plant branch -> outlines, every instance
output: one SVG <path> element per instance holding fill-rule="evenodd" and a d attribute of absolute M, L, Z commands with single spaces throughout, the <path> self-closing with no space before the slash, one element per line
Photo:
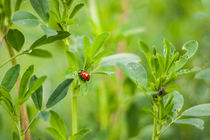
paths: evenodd
<path fill-rule="evenodd" d="M 21 55 L 26 53 L 28 51 L 23 51 L 23 52 L 16 55 L 15 54 L 12 48 L 6 38 L 7 37 L 4 37 L 6 44 L 10 57 L 10 59 L 1 65 L 0 68 L 7 64 L 7 63 L 11 62 L 13 66 L 14 65 L 16 64 L 16 57 L 17 57 Z M 28 124 L 28 117 L 26 108 L 24 104 L 20 107 L 20 116 L 22 121 L 22 125 L 24 130 L 27 128 Z M 25 140 L 31 140 L 30 131 L 28 131 L 25 136 L 24 134 L 23 137 L 25 137 Z M 20 80 L 19 77 L 16 83 L 17 94 L 18 92 L 19 94 L 19 86 Z"/>
<path fill-rule="evenodd" d="M 157 131 L 158 115 L 158 108 L 155 102 L 153 106 L 154 113 L 155 117 L 154 115 L 154 124 L 153 133 L 152 140 L 158 140 Z"/>
<path fill-rule="evenodd" d="M 39 111 L 32 119 L 23 133 L 24 135 L 26 133 L 34 121 L 39 117 L 40 113 Z"/>
<path fill-rule="evenodd" d="M 16 63 L 15 59 L 19 56 L 23 55 L 25 53 L 20 53 L 12 57 L 0 65 L 0 69 L 1 68 L 7 64 L 11 61 L 12 61 L 12 65 L 15 65 Z"/>
<path fill-rule="evenodd" d="M 77 132 L 78 127 L 77 126 L 77 95 L 74 95 L 73 93 L 72 98 L 72 135 L 76 134 Z"/>

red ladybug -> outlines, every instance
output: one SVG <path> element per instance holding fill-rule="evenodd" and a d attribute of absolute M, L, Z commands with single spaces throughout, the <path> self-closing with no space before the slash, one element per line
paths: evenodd
<path fill-rule="evenodd" d="M 89 81 L 90 80 L 90 76 L 89 73 L 82 70 L 79 70 L 80 75 L 83 80 L 85 81 Z"/>

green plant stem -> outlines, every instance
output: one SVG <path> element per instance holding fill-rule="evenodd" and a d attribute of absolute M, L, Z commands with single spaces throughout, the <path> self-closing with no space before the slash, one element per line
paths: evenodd
<path fill-rule="evenodd" d="M 15 59 L 19 56 L 23 55 L 23 53 L 20 53 L 12 57 L 2 64 L 0 65 L 0 69 L 1 68 L 7 64 L 11 61 L 15 64 L 12 65 L 16 64 L 16 62 L 15 63 L 12 61 L 15 61 Z"/>
<path fill-rule="evenodd" d="M 163 107 L 163 103 L 162 98 L 159 102 L 159 120 L 158 124 L 159 122 L 158 130 L 157 134 L 159 135 L 162 128 L 162 121 Z"/>
<path fill-rule="evenodd" d="M 77 95 L 74 95 L 73 93 L 72 100 L 72 135 L 76 134 L 77 132 L 78 127 L 77 126 Z"/>
<path fill-rule="evenodd" d="M 155 102 L 153 106 L 154 113 L 155 117 L 154 115 L 154 124 L 153 133 L 152 140 L 158 140 L 159 138 L 157 134 L 157 130 L 158 118 L 158 107 Z"/>
<path fill-rule="evenodd" d="M 38 117 L 40 114 L 40 112 L 38 112 L 32 119 L 25 130 L 24 130 L 23 134 L 25 134 L 28 130 L 32 124 Z"/>
<path fill-rule="evenodd" d="M 19 139 L 22 140 L 24 140 L 24 136 L 22 136 L 22 132 L 20 119 L 19 121 L 18 119 L 17 126 L 16 124 L 18 131 Z"/>

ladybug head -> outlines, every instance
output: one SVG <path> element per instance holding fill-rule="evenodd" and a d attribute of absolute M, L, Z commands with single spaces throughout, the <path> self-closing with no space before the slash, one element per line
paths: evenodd
<path fill-rule="evenodd" d="M 79 70 L 79 73 L 83 72 L 83 70 Z"/>

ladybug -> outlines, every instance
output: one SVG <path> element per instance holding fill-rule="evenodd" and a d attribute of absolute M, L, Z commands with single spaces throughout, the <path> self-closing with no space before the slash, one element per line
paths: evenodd
<path fill-rule="evenodd" d="M 82 70 L 79 70 L 80 77 L 85 81 L 89 81 L 90 80 L 90 76 L 89 73 Z"/>

